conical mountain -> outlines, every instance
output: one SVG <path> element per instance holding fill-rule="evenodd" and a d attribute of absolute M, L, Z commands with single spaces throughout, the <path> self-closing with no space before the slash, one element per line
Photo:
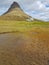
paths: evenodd
<path fill-rule="evenodd" d="M 27 15 L 21 8 L 19 4 L 17 2 L 13 2 L 7 12 L 6 12 L 2 15 L 3 17 L 3 19 L 12 20 L 25 20 L 31 18 L 31 16 Z"/>
<path fill-rule="evenodd" d="M 16 9 L 14 8 L 20 8 L 21 9 L 20 5 L 16 2 L 13 2 L 7 12 L 3 13 L 6 14 L 7 14 L 13 11 L 14 10 Z"/>

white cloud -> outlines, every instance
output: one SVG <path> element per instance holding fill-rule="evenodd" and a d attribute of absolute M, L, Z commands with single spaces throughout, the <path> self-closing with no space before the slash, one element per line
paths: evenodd
<path fill-rule="evenodd" d="M 29 9 L 29 13 L 27 14 L 29 14 L 35 18 L 41 19 L 44 20 L 49 20 L 49 7 L 46 7 L 47 3 L 49 6 L 49 1 L 47 0 L 42 0 L 44 1 L 40 0 L 36 0 L 32 5 L 32 2 L 30 6 L 32 7 L 26 9 L 28 9 L 27 12 Z"/>
<path fill-rule="evenodd" d="M 37 1 L 37 5 L 39 6 L 39 9 L 41 9 L 45 8 L 45 6 L 42 2 L 41 4 L 41 1 Z"/>

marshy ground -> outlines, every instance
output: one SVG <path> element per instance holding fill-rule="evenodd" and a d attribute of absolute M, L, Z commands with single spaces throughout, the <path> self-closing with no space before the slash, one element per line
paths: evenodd
<path fill-rule="evenodd" d="M 7 22 L 9 21 L 0 21 L 0 65 L 49 65 L 49 23 L 47 22 L 48 23 L 44 22 L 24 22 L 22 21 L 23 22 L 11 21 Z"/>

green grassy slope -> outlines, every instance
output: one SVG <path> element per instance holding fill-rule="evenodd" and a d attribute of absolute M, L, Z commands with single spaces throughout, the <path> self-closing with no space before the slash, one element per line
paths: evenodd
<path fill-rule="evenodd" d="M 34 22 L 21 21 L 14 21 L 8 20 L 10 21 L 4 20 L 0 20 L 0 32 L 7 32 L 16 31 L 20 31 L 24 32 L 25 31 L 29 31 L 37 28 L 38 29 L 42 28 L 43 29 L 47 29 L 45 30 L 49 29 L 49 22 L 38 22 L 32 21 Z"/>

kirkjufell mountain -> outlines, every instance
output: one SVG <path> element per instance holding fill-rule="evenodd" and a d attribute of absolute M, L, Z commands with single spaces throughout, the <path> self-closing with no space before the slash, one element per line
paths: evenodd
<path fill-rule="evenodd" d="M 18 20 L 22 21 L 23 20 L 31 19 L 33 18 L 25 13 L 17 2 L 13 2 L 7 12 L 6 12 L 2 15 L 1 19 L 12 20 Z"/>

